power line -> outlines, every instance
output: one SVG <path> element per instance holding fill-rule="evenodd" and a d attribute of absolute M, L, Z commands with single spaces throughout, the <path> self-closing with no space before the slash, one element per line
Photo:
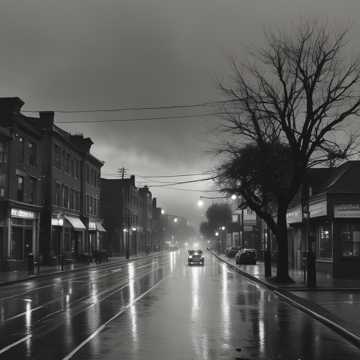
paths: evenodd
<path fill-rule="evenodd" d="M 228 113 L 222 112 L 212 112 L 210 113 L 206 113 L 190 115 L 175 115 L 171 116 L 149 117 L 137 118 L 115 119 L 92 120 L 82 120 L 60 121 L 56 121 L 56 124 L 67 124 L 88 123 L 93 123 L 94 124 L 110 122 L 138 122 L 143 121 L 166 120 L 186 119 L 197 118 L 224 115 L 228 115 Z"/>
<path fill-rule="evenodd" d="M 113 108 L 105 109 L 107 108 L 99 109 L 100 108 L 90 109 L 66 110 L 65 109 L 55 110 L 52 112 L 65 114 L 84 113 L 112 112 L 131 111 L 156 110 L 160 110 L 179 109 L 190 108 L 205 107 L 214 105 L 219 104 L 223 104 L 238 101 L 236 98 L 232 100 L 222 100 L 203 102 L 199 103 L 183 104 L 160 105 L 158 106 L 125 106 Z M 41 110 L 24 110 L 21 112 L 30 113 L 37 113 Z"/>
<path fill-rule="evenodd" d="M 166 184 L 162 184 L 149 186 L 150 187 L 160 187 L 169 186 L 185 184 L 199 182 L 208 181 L 213 180 L 219 176 L 214 176 L 212 177 L 206 178 L 193 180 L 178 182 L 170 183 Z"/>
<path fill-rule="evenodd" d="M 132 174 L 135 176 L 141 178 L 148 178 L 150 179 L 155 178 L 153 179 L 160 178 L 169 178 L 184 177 L 199 176 L 204 175 L 208 175 L 215 172 L 216 171 L 203 171 L 205 172 L 197 173 L 180 174 L 168 175 L 148 175 Z M 120 173 L 103 173 L 103 175 L 109 175 L 109 176 L 113 175 L 117 175 Z"/>

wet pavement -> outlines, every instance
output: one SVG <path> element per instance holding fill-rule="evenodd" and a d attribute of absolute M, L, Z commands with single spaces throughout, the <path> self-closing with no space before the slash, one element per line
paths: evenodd
<path fill-rule="evenodd" d="M 275 294 L 229 269 L 227 265 L 218 261 L 215 257 L 207 254 L 205 267 L 187 266 L 185 254 L 178 251 L 121 264 L 111 264 L 100 269 L 90 269 L 69 274 L 62 274 L 53 278 L 40 279 L 0 288 L 0 359 L 192 359 L 351 359 L 360 358 L 360 350 L 334 332 L 307 315 L 279 299 Z"/>

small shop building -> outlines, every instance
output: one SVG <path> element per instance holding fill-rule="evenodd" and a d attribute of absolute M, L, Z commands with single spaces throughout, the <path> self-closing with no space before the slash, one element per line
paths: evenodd
<path fill-rule="evenodd" d="M 296 269 L 303 269 L 304 265 L 303 260 L 309 245 L 316 256 L 316 270 L 330 274 L 335 278 L 360 278 L 360 161 L 349 161 L 336 168 L 309 169 L 309 200 L 307 205 L 309 216 L 308 225 L 306 225 L 304 206 L 298 197 L 289 209 L 287 216 L 289 231 L 289 256 L 290 266 Z"/>

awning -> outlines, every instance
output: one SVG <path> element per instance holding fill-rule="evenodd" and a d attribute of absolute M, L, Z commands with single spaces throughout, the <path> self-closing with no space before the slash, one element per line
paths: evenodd
<path fill-rule="evenodd" d="M 70 223 L 73 228 L 78 231 L 85 230 L 86 228 L 85 226 L 79 218 L 67 216 L 64 216 L 66 220 Z"/>
<path fill-rule="evenodd" d="M 106 232 L 105 228 L 104 228 L 100 222 L 98 222 L 97 221 L 96 226 L 97 231 L 102 232 Z"/>

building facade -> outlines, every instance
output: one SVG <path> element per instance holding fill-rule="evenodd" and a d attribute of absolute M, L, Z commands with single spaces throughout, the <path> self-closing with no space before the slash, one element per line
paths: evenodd
<path fill-rule="evenodd" d="M 28 254 L 39 255 L 39 240 L 40 216 L 43 200 L 41 188 L 43 179 L 42 175 L 40 150 L 41 144 L 41 132 L 32 124 L 35 119 L 23 116 L 20 111 L 24 103 L 20 98 L 0 98 L 0 266 L 1 270 L 22 269 L 26 267 Z"/>
<path fill-rule="evenodd" d="M 41 112 L 36 126 L 42 131 L 43 172 L 44 176 L 43 188 L 45 200 L 42 212 L 41 231 L 40 235 L 41 251 L 45 263 L 59 263 L 60 255 L 69 260 L 75 259 L 82 254 L 92 255 L 95 251 L 100 250 L 102 245 L 100 242 L 101 234 L 106 230 L 102 227 L 99 213 L 100 173 L 103 163 L 90 154 L 90 150 L 92 143 L 91 139 L 85 138 L 81 135 L 72 135 L 56 126 L 54 122 L 54 112 Z"/>
<path fill-rule="evenodd" d="M 309 173 L 308 188 L 308 202 L 305 204 L 297 197 L 288 212 L 287 217 L 289 228 L 289 260 L 291 265 L 296 268 L 302 268 L 303 264 L 302 260 L 303 256 L 310 248 L 316 256 L 316 267 L 318 271 L 326 272 L 336 278 L 344 277 L 353 278 L 360 278 L 360 189 L 359 185 L 360 173 L 360 161 L 349 161 L 336 168 L 312 169 Z"/>

